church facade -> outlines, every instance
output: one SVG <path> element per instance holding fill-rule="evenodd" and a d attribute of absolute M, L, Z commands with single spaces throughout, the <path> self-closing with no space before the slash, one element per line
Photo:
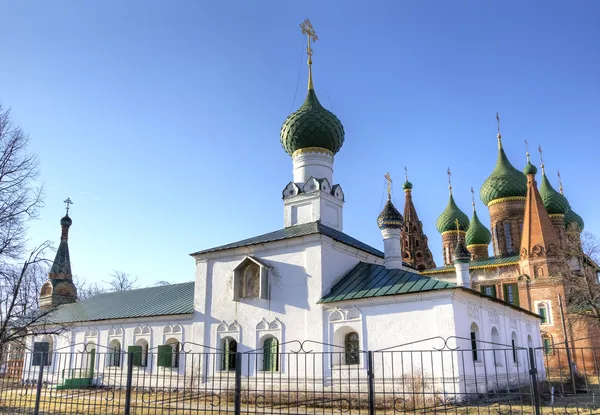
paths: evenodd
<path fill-rule="evenodd" d="M 436 268 L 412 200 L 412 185 L 406 180 L 404 218 L 392 203 L 389 188 L 387 202 L 376 221 L 383 237 L 383 252 L 343 233 L 344 190 L 334 180 L 334 159 L 346 139 L 341 121 L 319 103 L 313 84 L 309 52 L 309 79 L 307 95 L 303 105 L 286 119 L 281 129 L 281 144 L 292 160 L 292 179 L 282 189 L 284 228 L 272 232 L 190 254 L 195 264 L 194 282 L 104 294 L 80 301 L 73 286 L 67 240 L 72 221 L 68 214 L 61 220 L 62 235 L 54 266 L 40 294 L 41 305 L 51 311 L 52 324 L 66 326 L 63 334 L 32 334 L 28 348 L 51 356 L 58 351 L 81 352 L 86 356 L 68 363 L 93 377 L 110 375 L 112 369 L 123 366 L 129 350 L 148 356 L 148 350 L 157 350 L 157 364 L 149 365 L 138 359 L 135 365 L 155 376 L 196 370 L 185 360 L 188 353 L 216 350 L 223 353 L 260 351 L 254 369 L 244 369 L 247 376 L 292 370 L 280 356 L 293 350 L 291 343 L 309 340 L 336 357 L 318 367 L 323 377 L 329 377 L 346 367 L 366 368 L 361 350 L 381 350 L 405 344 L 405 350 L 434 348 L 434 338 L 452 338 L 455 346 L 474 350 L 487 343 L 517 348 L 542 347 L 541 320 L 534 303 L 512 301 L 479 288 L 483 285 L 502 284 L 498 278 L 480 270 L 480 261 L 496 261 L 499 267 L 532 267 L 551 274 L 553 265 L 515 254 L 510 260 L 485 258 L 479 237 L 490 238 L 481 230 L 473 237 L 475 220 L 471 221 L 457 208 L 451 193 L 448 207 L 437 223 L 445 244 L 444 267 Z M 517 209 L 540 212 L 540 197 L 531 174 L 525 186 L 526 195 L 503 201 L 515 245 L 519 247 L 519 220 L 532 227 L 526 216 L 518 220 Z M 500 364 L 493 355 L 473 352 L 451 370 L 457 379 L 469 373 L 491 371 Z M 35 368 L 43 365 L 52 373 L 54 363 L 31 356 L 24 363 L 24 371 L 35 377 Z M 526 379 L 527 365 L 518 364 L 516 352 L 507 372 Z M 232 362 L 224 359 L 216 363 L 221 371 L 232 370 Z M 540 241 L 526 235 L 523 239 L 534 252 Z M 507 258 L 502 247 L 504 233 L 497 238 L 499 258 Z M 64 372 L 56 371 L 55 383 L 63 382 Z M 521 272 L 515 279 L 519 294 L 522 285 Z M 548 244 L 544 252 L 553 252 Z"/>

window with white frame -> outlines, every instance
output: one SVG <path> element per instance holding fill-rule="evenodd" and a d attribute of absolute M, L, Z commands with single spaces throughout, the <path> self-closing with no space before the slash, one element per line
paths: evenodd
<path fill-rule="evenodd" d="M 479 334 L 479 330 L 477 324 L 473 322 L 471 325 L 470 332 L 471 345 L 472 355 L 473 361 L 477 362 L 480 361 L 480 355 L 478 349 Z"/>
<path fill-rule="evenodd" d="M 512 253 L 513 251 L 513 247 L 511 231 L 511 227 L 510 222 L 504 222 L 503 224 L 505 240 L 506 248 L 508 253 Z"/>
<path fill-rule="evenodd" d="M 541 324 L 544 325 L 549 325 L 552 323 L 551 320 L 550 306 L 548 302 L 538 302 L 537 305 L 537 312 L 541 319 Z"/>

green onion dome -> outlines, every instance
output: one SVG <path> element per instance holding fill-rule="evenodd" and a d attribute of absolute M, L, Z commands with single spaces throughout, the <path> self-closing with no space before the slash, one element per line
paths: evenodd
<path fill-rule="evenodd" d="M 519 171 L 511 165 L 503 149 L 500 136 L 499 138 L 498 145 L 499 146 L 497 163 L 492 173 L 484 182 L 480 190 L 480 199 L 486 206 L 494 200 L 511 197 L 525 197 L 527 192 L 527 180 L 523 173 Z"/>
<path fill-rule="evenodd" d="M 527 176 L 528 175 L 533 174 L 534 176 L 537 172 L 537 168 L 532 164 L 531 164 L 529 160 L 528 161 L 523 171 L 523 174 Z"/>
<path fill-rule="evenodd" d="M 312 147 L 321 148 L 328 150 L 335 154 L 339 151 L 343 144 L 345 135 L 343 126 L 339 119 L 331 112 L 324 108 L 320 103 L 313 88 L 309 88 L 305 102 L 298 110 L 287 117 L 282 126 L 280 133 L 282 146 L 287 153 L 291 155 L 298 150 Z"/>
<path fill-rule="evenodd" d="M 401 229 L 403 222 L 403 217 L 395 207 L 389 198 L 388 200 L 379 216 L 378 215 L 377 222 L 378 226 L 380 230 L 387 229 Z"/>
<path fill-rule="evenodd" d="M 471 219 L 469 227 L 466 233 L 466 242 L 467 246 L 474 245 L 478 245 L 482 244 L 489 245 L 492 238 L 491 233 L 480 221 L 475 210 Z"/>
<path fill-rule="evenodd" d="M 579 231 L 583 231 L 584 227 L 584 222 L 582 218 L 576 213 L 571 209 L 565 214 L 565 225 L 567 229 L 573 224 L 575 224 L 579 227 Z"/>
<path fill-rule="evenodd" d="M 406 180 L 403 185 L 403 187 L 402 185 L 403 190 L 409 190 L 413 188 L 413 187 L 412 183 L 407 180 Z"/>
<path fill-rule="evenodd" d="M 450 194 L 449 200 L 448 204 L 445 209 L 438 218 L 436 224 L 437 229 L 439 233 L 443 233 L 449 231 L 457 231 L 455 220 L 458 219 L 460 230 L 465 231 L 469 228 L 469 220 L 466 214 L 461 211 L 456 204 L 453 198 L 452 194 Z"/>
<path fill-rule="evenodd" d="M 554 189 L 551 185 L 544 171 L 542 171 L 542 178 L 540 187 L 539 192 L 543 203 L 545 208 L 548 214 L 561 214 L 565 215 L 570 209 L 569 204 L 566 198 Z"/>

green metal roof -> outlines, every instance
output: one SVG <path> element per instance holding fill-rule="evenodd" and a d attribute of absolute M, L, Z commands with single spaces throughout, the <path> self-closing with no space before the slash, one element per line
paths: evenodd
<path fill-rule="evenodd" d="M 309 223 L 293 226 L 239 241 L 220 246 L 199 251 L 190 255 L 196 255 L 254 245 L 284 240 L 315 234 L 321 234 L 329 237 L 337 241 L 361 250 L 376 256 L 383 258 L 384 253 L 344 233 L 324 225 L 319 221 Z"/>
<path fill-rule="evenodd" d="M 192 314 L 194 310 L 194 282 L 183 283 L 132 290 L 99 294 L 90 298 L 74 303 L 60 306 L 49 316 L 49 320 L 54 323 L 64 323 L 134 318 L 152 316 Z"/>
<path fill-rule="evenodd" d="M 401 269 L 387 269 L 382 265 L 370 264 L 361 262 L 338 281 L 334 286 L 329 293 L 320 300 L 321 303 L 329 303 L 338 301 L 406 294 L 443 289 L 456 288 L 455 284 L 445 282 L 409 271 Z"/>
<path fill-rule="evenodd" d="M 510 256 L 501 256 L 489 257 L 489 258 L 471 261 L 469 263 L 469 269 L 483 268 L 512 265 L 518 263 L 519 259 L 519 255 L 512 255 Z M 426 270 L 422 271 L 422 274 L 430 274 L 448 272 L 454 272 L 454 265 L 449 265 Z"/>

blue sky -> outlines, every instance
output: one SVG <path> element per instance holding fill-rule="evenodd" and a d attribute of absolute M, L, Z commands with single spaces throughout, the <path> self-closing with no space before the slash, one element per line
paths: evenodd
<path fill-rule="evenodd" d="M 314 47 L 314 85 L 322 103 L 339 117 L 346 129 L 346 141 L 335 161 L 334 179 L 345 190 L 344 232 L 381 249 L 383 244 L 375 220 L 384 202 L 384 172 L 393 174 L 396 206 L 403 208 L 402 184 L 405 164 L 414 185 L 413 196 L 436 260 L 441 263 L 441 243 L 434 222 L 447 203 L 447 167 L 452 168 L 454 193 L 459 206 L 470 215 L 470 187 L 479 188 L 497 161 L 495 111 L 500 111 L 505 149 L 512 163 L 520 169 L 525 164 L 525 138 L 534 150 L 541 143 L 550 179 L 557 189 L 556 169 L 560 169 L 568 199 L 586 223 L 586 229 L 600 235 L 598 173 L 600 93 L 600 1 L 437 1 L 219 1 L 1 2 L 0 7 L 0 38 L 4 39 L 0 69 L 0 102 L 12 109 L 13 120 L 31 134 L 31 150 L 39 154 L 47 204 L 29 230 L 32 243 L 49 239 L 58 242 L 65 197 L 73 199 L 70 247 L 74 274 L 102 282 L 114 268 L 138 275 L 143 286 L 159 280 L 188 281 L 195 277 L 191 252 L 282 228 L 283 222 L 281 191 L 292 176 L 291 161 L 279 144 L 279 129 L 286 116 L 303 102 L 306 86 L 305 42 L 297 25 L 309 16 L 320 38 Z M 487 209 L 477 200 L 479 216 L 488 225 Z"/>

